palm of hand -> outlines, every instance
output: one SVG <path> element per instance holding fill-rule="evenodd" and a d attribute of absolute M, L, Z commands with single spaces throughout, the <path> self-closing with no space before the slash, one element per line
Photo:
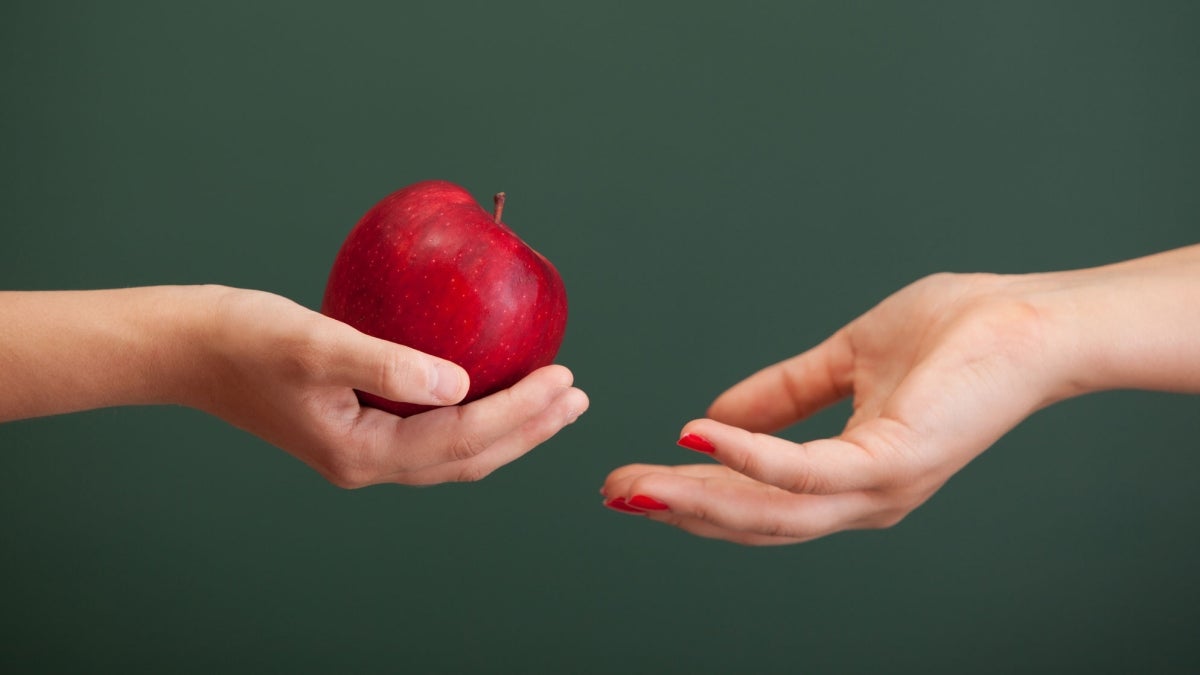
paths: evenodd
<path fill-rule="evenodd" d="M 721 464 L 668 467 L 637 465 L 617 469 L 607 480 L 604 491 L 610 497 L 644 495 L 638 503 L 664 503 L 667 508 L 645 509 L 648 516 L 697 534 L 751 544 L 794 543 L 841 530 L 891 526 L 930 497 L 951 476 L 1027 415 L 1048 402 L 1040 316 L 997 276 L 935 275 L 901 290 L 809 352 L 766 369 L 728 390 L 709 408 L 709 419 L 692 421 L 683 430 L 710 441 Z M 839 437 L 795 444 L 768 435 L 852 394 L 855 409 Z"/>
<path fill-rule="evenodd" d="M 281 297 L 261 292 L 232 290 L 222 303 L 219 334 L 207 341 L 216 353 L 205 360 L 211 364 L 190 403 L 291 453 L 338 486 L 350 488 L 388 482 L 416 485 L 478 480 L 536 447 L 582 414 L 588 407 L 587 395 L 573 386 L 573 374 L 557 364 L 538 369 L 510 388 L 466 405 L 442 407 L 405 418 L 361 405 L 354 390 L 366 391 L 393 400 L 434 405 L 454 403 L 466 393 L 465 372 L 456 394 L 442 397 L 438 372 L 461 369 L 405 347 L 371 337 Z"/>

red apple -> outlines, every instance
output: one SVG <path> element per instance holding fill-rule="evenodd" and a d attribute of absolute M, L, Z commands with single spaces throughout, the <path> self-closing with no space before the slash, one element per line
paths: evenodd
<path fill-rule="evenodd" d="M 334 262 L 320 311 L 365 332 L 451 361 L 465 368 L 471 379 L 465 403 L 509 387 L 534 370 L 552 362 L 562 342 L 567 316 L 567 296 L 559 273 L 547 259 L 524 243 L 501 219 L 505 194 L 495 196 L 495 213 L 488 213 L 461 187 L 446 181 L 423 181 L 394 192 L 370 209 L 350 232 Z M 361 402 L 405 417 L 432 408 L 393 401 L 359 391 Z"/>

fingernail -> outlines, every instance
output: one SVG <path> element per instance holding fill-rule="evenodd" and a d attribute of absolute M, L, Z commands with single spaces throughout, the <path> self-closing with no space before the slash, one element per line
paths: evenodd
<path fill-rule="evenodd" d="M 609 508 L 620 512 L 632 514 L 644 515 L 644 511 L 640 509 L 630 506 L 623 497 L 618 497 L 604 502 L 604 505 Z"/>
<path fill-rule="evenodd" d="M 436 362 L 432 370 L 433 382 L 432 393 L 440 401 L 452 402 L 460 399 L 463 386 L 461 369 L 447 362 Z"/>
<path fill-rule="evenodd" d="M 654 498 L 643 495 L 634 495 L 627 501 L 628 505 L 638 508 L 648 510 L 668 510 L 669 506 L 665 503 Z"/>
<path fill-rule="evenodd" d="M 681 437 L 676 443 L 680 446 L 692 450 L 708 454 L 714 454 L 716 449 L 708 440 L 696 434 L 688 433 Z"/>

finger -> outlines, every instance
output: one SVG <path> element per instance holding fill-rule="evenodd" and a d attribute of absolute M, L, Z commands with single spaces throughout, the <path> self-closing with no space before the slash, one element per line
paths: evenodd
<path fill-rule="evenodd" d="M 404 472 L 390 477 L 387 481 L 411 485 L 429 485 L 450 482 L 470 482 L 479 480 L 489 475 L 499 468 L 516 460 L 555 435 L 563 428 L 578 419 L 589 407 L 588 395 L 576 388 L 567 388 L 546 408 L 514 430 L 496 440 L 480 453 L 470 458 L 432 466 L 415 472 Z"/>
<path fill-rule="evenodd" d="M 809 540 L 790 537 L 784 537 L 764 535 L 728 529 L 703 520 L 671 514 L 662 515 L 649 512 L 647 519 L 663 523 L 700 537 L 725 541 L 750 546 L 779 546 L 800 543 Z"/>
<path fill-rule="evenodd" d="M 855 428 L 853 440 L 847 436 L 796 443 L 765 434 L 754 433 L 702 418 L 684 426 L 679 445 L 708 454 L 724 465 L 755 480 L 794 493 L 827 494 L 878 489 L 889 486 L 911 473 L 898 463 L 898 454 L 891 449 L 900 441 L 888 440 L 880 430 L 890 425 L 885 420 L 877 419 Z M 888 432 L 894 436 L 902 431 Z"/>
<path fill-rule="evenodd" d="M 372 468 L 377 483 L 380 478 L 453 462 L 471 459 L 488 448 L 499 439 L 542 412 L 573 383 L 573 374 L 563 366 L 547 366 L 527 376 L 512 387 L 466 405 L 440 408 L 406 418 L 401 418 L 376 410 L 363 408 L 361 428 L 358 432 L 363 463 Z"/>
<path fill-rule="evenodd" d="M 632 506 L 628 504 L 625 497 L 605 498 L 604 506 L 619 513 L 638 516 L 672 526 L 694 535 L 707 538 L 727 541 L 744 545 L 759 546 L 774 546 L 798 543 L 805 540 L 788 537 L 781 537 L 731 530 L 706 521 L 651 508 Z"/>
<path fill-rule="evenodd" d="M 695 535 L 747 545 L 777 545 L 795 543 L 801 540 L 783 537 L 773 537 L 729 530 L 706 522 L 654 508 L 654 504 L 644 500 L 653 498 L 632 493 L 633 482 L 649 473 L 658 473 L 698 479 L 716 479 L 757 483 L 751 479 L 719 464 L 664 466 L 635 464 L 621 467 L 610 473 L 599 492 L 605 497 L 604 506 L 619 512 L 647 516 L 651 519 L 671 525 Z M 635 500 L 632 506 L 627 499 Z"/>
<path fill-rule="evenodd" d="M 466 394 L 469 387 L 469 378 L 465 370 L 452 362 L 432 356 L 411 348 L 364 334 L 345 324 L 339 324 L 335 329 L 326 331 L 318 348 L 328 365 L 325 369 L 328 382 L 350 387 L 395 401 L 429 405 L 449 405 L 459 402 Z"/>
<path fill-rule="evenodd" d="M 857 529 L 874 520 L 878 509 L 877 501 L 865 493 L 847 493 L 825 496 L 790 493 L 770 486 L 729 480 L 696 478 L 659 472 L 646 474 L 632 481 L 624 498 L 627 504 L 645 510 L 648 517 L 679 526 L 684 525 L 713 534 L 718 530 L 698 526 L 699 521 L 723 530 L 765 537 L 799 540 L 808 540 L 846 529 Z"/>
<path fill-rule="evenodd" d="M 799 543 L 809 539 L 784 536 L 767 535 L 731 529 L 671 510 L 670 504 L 641 492 L 647 492 L 657 489 L 643 480 L 647 475 L 656 474 L 694 479 L 710 483 L 724 481 L 748 483 L 763 488 L 762 484 L 719 464 L 668 466 L 636 464 L 621 467 L 611 472 L 600 492 L 606 497 L 605 505 L 618 511 L 646 516 L 650 519 L 673 526 L 698 536 L 727 541 L 744 545 L 769 546 Z M 612 501 L 619 501 L 620 508 L 611 506 Z"/>
<path fill-rule="evenodd" d="M 714 479 L 737 480 L 758 483 L 752 479 L 720 464 L 680 465 L 669 466 L 642 464 L 631 464 L 615 469 L 608 475 L 599 492 L 605 496 L 630 494 L 629 487 L 635 479 L 649 473 L 661 473 L 701 479 Z"/>
<path fill-rule="evenodd" d="M 761 370 L 722 393 L 709 408 L 708 415 L 712 418 L 731 425 L 758 432 L 772 432 L 805 418 L 852 393 L 854 356 L 847 332 L 844 328 L 809 351 Z"/>

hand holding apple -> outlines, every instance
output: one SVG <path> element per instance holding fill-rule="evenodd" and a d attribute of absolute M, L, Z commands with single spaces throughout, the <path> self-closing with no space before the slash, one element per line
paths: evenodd
<path fill-rule="evenodd" d="M 500 222 L 502 198 L 493 217 L 485 212 L 460 187 L 432 180 L 398 191 L 375 207 L 352 232 L 335 263 L 325 300 L 327 317 L 272 293 L 219 286 L 152 287 L 95 291 L 0 292 L 0 322 L 9 328 L 0 345 L 0 421 L 120 405 L 178 403 L 208 412 L 295 455 L 337 485 L 348 488 L 386 482 L 418 485 L 480 479 L 554 435 L 589 407 L 567 368 L 550 364 L 561 342 L 566 320 L 566 296 L 556 269 Z"/>
<path fill-rule="evenodd" d="M 220 308 L 204 345 L 207 353 L 204 385 L 191 388 L 189 404 L 213 414 L 293 454 L 339 487 L 353 488 L 380 483 L 418 485 L 477 480 L 528 452 L 578 417 L 589 406 L 585 393 L 573 387 L 570 370 L 556 365 L 540 368 L 504 391 L 466 405 L 442 408 L 408 418 L 361 406 L 354 392 L 363 391 L 384 398 L 431 405 L 453 404 L 467 392 L 467 378 L 462 369 L 446 361 L 366 334 L 279 296 L 258 291 L 217 288 L 215 306 Z"/>
<path fill-rule="evenodd" d="M 552 362 L 561 343 L 566 326 L 567 302 L 563 282 L 553 264 L 526 244 L 501 221 L 505 196 L 497 195 L 495 213 L 488 214 L 463 188 L 445 181 L 423 181 L 397 191 L 374 206 L 351 231 L 334 261 L 321 309 L 323 313 L 368 334 L 446 359 L 466 369 L 471 385 L 463 401 L 468 402 L 512 386 L 527 374 Z M 363 403 L 406 417 L 434 406 L 391 400 L 369 392 L 359 392 Z"/>
<path fill-rule="evenodd" d="M 457 365 L 366 334 L 275 294 L 219 286 L 164 286 L 86 291 L 0 292 L 0 323 L 9 328 L 0 341 L 0 422 L 111 406 L 173 404 L 200 409 L 253 434 L 303 460 L 337 486 L 352 487 L 387 482 L 418 485 L 479 479 L 549 438 L 588 408 L 587 395 L 572 386 L 571 371 L 558 365 L 541 368 L 504 391 L 463 406 L 447 407 L 406 419 L 360 405 L 355 389 L 388 398 L 427 404 L 453 404 L 467 392 L 467 376 Z"/>

